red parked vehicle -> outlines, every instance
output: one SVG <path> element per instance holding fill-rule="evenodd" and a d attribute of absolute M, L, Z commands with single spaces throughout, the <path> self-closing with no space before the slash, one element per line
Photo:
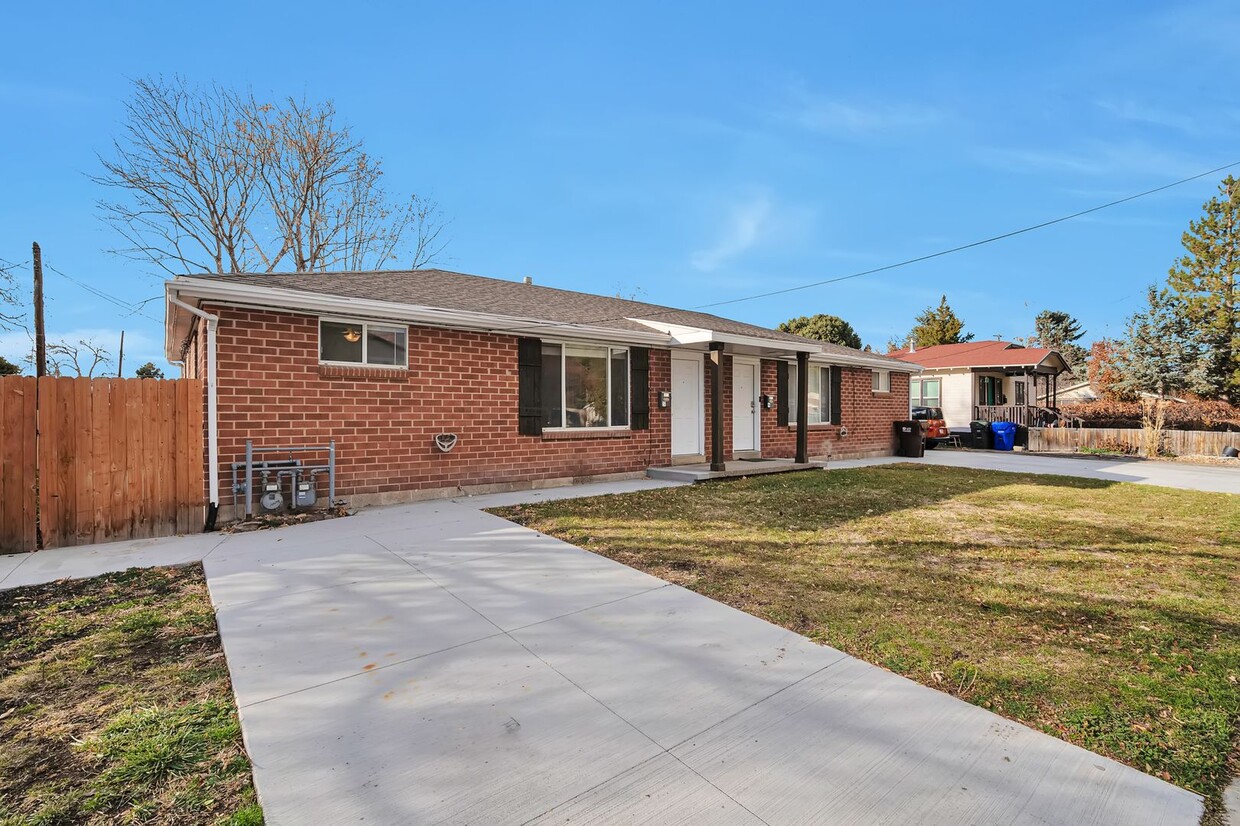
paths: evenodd
<path fill-rule="evenodd" d="M 921 422 L 924 444 L 927 450 L 935 448 L 948 440 L 949 432 L 941 408 L 916 406 L 911 408 L 911 419 Z"/>

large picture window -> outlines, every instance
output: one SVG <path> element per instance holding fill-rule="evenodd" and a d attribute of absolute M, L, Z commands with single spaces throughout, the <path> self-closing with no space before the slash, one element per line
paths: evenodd
<path fill-rule="evenodd" d="M 629 355 L 627 349 L 597 346 L 549 343 L 542 344 L 542 369 L 541 386 L 544 428 L 586 428 L 623 427 L 629 425 Z"/>
<path fill-rule="evenodd" d="M 321 319 L 319 333 L 320 361 L 332 363 L 361 364 L 392 367 L 407 367 L 407 328 L 356 321 Z"/>
<path fill-rule="evenodd" d="M 830 392 L 830 367 L 813 365 L 808 368 L 809 379 L 808 394 L 809 424 L 829 423 L 831 407 Z M 794 424 L 799 421 L 798 368 L 794 365 L 789 365 L 789 423 Z"/>

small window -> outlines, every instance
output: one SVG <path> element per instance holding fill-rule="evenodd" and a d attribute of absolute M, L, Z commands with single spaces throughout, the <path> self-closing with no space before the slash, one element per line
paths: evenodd
<path fill-rule="evenodd" d="M 872 370 L 872 390 L 876 393 L 890 393 L 890 371 L 886 370 Z"/>
<path fill-rule="evenodd" d="M 321 319 L 320 324 L 320 361 L 324 362 L 384 366 L 407 367 L 407 328 L 354 321 L 342 321 Z"/>
<path fill-rule="evenodd" d="M 941 407 L 941 379 L 911 379 L 910 384 L 910 406 L 915 407 Z"/>
<path fill-rule="evenodd" d="M 1014 396 L 1016 405 L 1025 405 L 1028 403 L 1027 398 L 1027 386 L 1024 380 L 1021 379 L 1014 382 Z"/>

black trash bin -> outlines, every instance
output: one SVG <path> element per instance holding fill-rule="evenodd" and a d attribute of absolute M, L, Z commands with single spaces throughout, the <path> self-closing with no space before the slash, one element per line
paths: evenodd
<path fill-rule="evenodd" d="M 988 450 L 993 449 L 993 434 L 991 428 L 990 423 L 985 421 L 973 421 L 970 423 L 971 433 L 971 447 L 975 449 L 983 449 Z"/>
<path fill-rule="evenodd" d="M 914 420 L 894 421 L 894 428 L 897 444 L 897 455 L 904 457 L 918 458 L 924 456 L 924 443 L 921 422 Z"/>

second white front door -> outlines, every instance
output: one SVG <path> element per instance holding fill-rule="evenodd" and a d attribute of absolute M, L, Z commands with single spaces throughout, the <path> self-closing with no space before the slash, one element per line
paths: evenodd
<path fill-rule="evenodd" d="M 758 418 L 757 377 L 757 365 L 751 362 L 733 359 L 733 452 L 755 451 L 759 448 L 757 429 Z"/>

